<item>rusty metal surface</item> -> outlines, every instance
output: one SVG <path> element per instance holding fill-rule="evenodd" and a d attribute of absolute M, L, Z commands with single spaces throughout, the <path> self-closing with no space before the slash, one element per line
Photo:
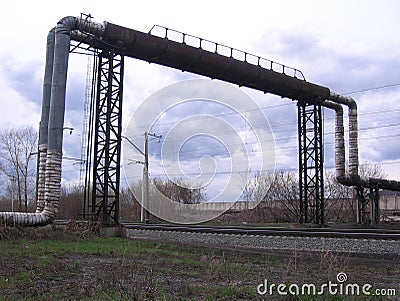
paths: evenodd
<path fill-rule="evenodd" d="M 244 86 L 261 91 L 265 93 L 272 93 L 277 95 L 295 100 L 301 100 L 321 102 L 327 98 L 330 94 L 329 88 L 305 81 L 304 79 L 288 75 L 282 72 L 278 72 L 266 67 L 237 59 L 231 56 L 226 56 L 213 52 L 208 51 L 198 47 L 194 47 L 182 42 L 178 42 L 146 33 L 124 27 L 107 22 L 102 39 L 92 38 L 81 42 L 89 43 L 94 47 L 100 49 L 106 49 L 112 47 L 126 56 L 146 61 L 150 63 L 155 63 L 184 71 L 190 72 L 209 77 L 213 79 L 218 79 L 242 86 Z M 77 35 L 71 37 L 74 39 L 82 39 Z"/>

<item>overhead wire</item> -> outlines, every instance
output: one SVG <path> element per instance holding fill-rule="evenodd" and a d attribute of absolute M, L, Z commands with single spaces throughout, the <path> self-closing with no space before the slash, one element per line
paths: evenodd
<path fill-rule="evenodd" d="M 341 94 L 346 95 L 360 93 L 389 88 L 400 86 L 400 82 L 392 84 L 369 88 L 341 93 Z M 359 117 L 374 115 L 374 116 L 383 114 L 386 115 L 392 113 L 400 112 L 400 108 L 394 108 L 390 109 L 385 109 L 378 111 L 360 112 Z M 284 126 L 297 125 L 297 121 L 286 121 L 282 122 L 270 122 L 271 127 L 276 127 L 273 132 L 280 132 L 279 126 Z M 359 140 L 363 141 L 367 140 L 395 138 L 400 136 L 400 134 L 392 134 L 388 135 L 384 135 L 365 137 L 360 137 Z M 377 125 L 364 127 L 359 129 L 361 131 L 391 127 L 395 127 L 400 125 L 400 123 L 393 123 L 391 124 Z M 287 103 L 267 106 L 260 107 L 262 111 L 276 108 L 280 108 L 294 105 L 292 101 Z M 241 113 L 234 111 L 228 112 L 216 114 L 212 116 L 203 116 L 203 118 L 218 117 L 230 116 L 234 115 L 238 115 Z M 297 143 L 297 132 L 294 128 L 293 132 L 296 136 L 289 136 L 276 138 L 274 141 L 281 141 L 285 140 L 296 139 Z M 171 124 L 176 124 L 176 121 L 172 121 L 168 122 L 161 122 L 156 124 L 156 126 L 159 126 Z M 278 149 L 289 149 L 298 148 L 297 144 L 290 146 L 283 146 Z M 325 118 L 325 121 L 334 121 L 334 116 Z M 324 135 L 330 135 L 334 134 L 334 132 L 325 132 Z M 325 144 L 333 144 L 333 142 L 326 141 Z M 260 109 L 256 109 L 247 111 L 248 112 L 259 110 Z M 283 133 L 288 133 L 289 131 L 282 130 Z M 375 117 L 373 121 L 376 121 Z M 384 119 L 387 121 L 388 119 Z M 68 170 L 65 172 L 69 172 Z"/>
<path fill-rule="evenodd" d="M 359 90 L 350 91 L 342 93 L 340 94 L 345 95 L 349 95 L 359 93 L 367 92 L 371 91 L 384 89 L 393 87 L 398 86 L 400 86 L 400 83 L 396 83 L 392 84 L 385 85 L 369 88 L 367 88 Z"/>
<path fill-rule="evenodd" d="M 400 111 L 400 108 L 395 108 L 391 109 L 385 109 L 377 111 L 373 111 L 361 112 L 358 115 L 360 118 L 364 116 L 387 114 L 398 112 Z M 213 115 L 201 116 L 197 116 L 196 121 L 211 118 L 222 117 L 226 116 L 239 115 L 239 112 L 234 111 L 230 112 L 221 113 Z M 297 125 L 297 120 L 291 120 L 293 121 L 275 122 L 270 122 L 270 126 L 273 127 L 284 125 Z M 284 104 L 275 105 L 260 107 L 261 111 L 268 110 L 268 109 L 281 107 L 293 105 L 292 103 L 286 103 Z M 160 122 L 153 125 L 153 128 L 159 128 L 160 126 L 171 125 L 175 124 L 179 121 L 169 121 L 167 122 Z M 325 117 L 324 121 L 332 121 L 336 118 L 333 116 Z M 179 122 L 192 122 L 195 120 L 191 119 L 189 120 L 184 120 Z M 247 113 L 257 110 L 255 109 L 244 112 Z M 148 130 L 143 127 L 142 131 Z M 136 129 L 137 132 L 140 132 L 140 129 Z M 260 128 L 258 127 L 253 127 L 254 128 Z"/>

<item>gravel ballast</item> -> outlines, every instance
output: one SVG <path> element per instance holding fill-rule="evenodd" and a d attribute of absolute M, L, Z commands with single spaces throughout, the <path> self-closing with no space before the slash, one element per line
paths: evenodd
<path fill-rule="evenodd" d="M 393 240 L 355 239 L 341 238 L 300 237 L 247 235 L 215 234 L 171 231 L 127 229 L 127 237 L 131 239 L 146 239 L 164 241 L 188 244 L 198 244 L 210 246 L 233 248 L 242 248 L 260 250 L 286 250 L 291 251 L 295 250 L 300 251 L 315 251 L 324 252 L 328 251 L 344 253 L 365 254 L 381 254 L 395 256 L 400 256 L 400 242 Z"/>

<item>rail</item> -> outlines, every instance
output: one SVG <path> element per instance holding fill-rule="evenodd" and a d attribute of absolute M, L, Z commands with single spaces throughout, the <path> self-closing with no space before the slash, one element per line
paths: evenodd
<path fill-rule="evenodd" d="M 163 231 L 190 232 L 216 234 L 247 235 L 276 236 L 316 237 L 335 238 L 369 239 L 384 240 L 400 240 L 400 230 L 382 229 L 344 229 L 322 228 L 288 228 L 266 227 L 224 226 L 202 225 L 185 225 L 163 224 L 143 224 L 124 222 L 120 224 L 128 229 Z"/>

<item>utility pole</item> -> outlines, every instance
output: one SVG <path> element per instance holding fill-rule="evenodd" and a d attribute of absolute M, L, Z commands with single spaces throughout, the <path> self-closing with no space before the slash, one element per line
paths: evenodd
<path fill-rule="evenodd" d="M 131 160 L 130 158 L 131 163 L 142 164 L 143 164 L 144 168 L 143 167 L 142 184 L 142 195 L 141 212 L 140 221 L 143 222 L 144 222 L 144 215 L 145 217 L 144 210 L 144 202 L 146 198 L 146 193 L 147 189 L 145 189 L 145 182 L 146 174 L 148 174 L 148 160 L 145 160 L 145 162 L 137 160 Z M 121 137 L 125 139 L 142 155 L 146 158 L 146 156 L 144 152 L 139 148 L 127 137 L 122 135 Z M 147 173 L 146 170 L 146 161 L 147 163 Z M 145 144 L 146 146 L 146 141 Z"/>
<path fill-rule="evenodd" d="M 143 207 L 147 209 L 144 210 L 144 220 L 147 225 L 150 221 L 150 215 L 148 210 L 149 208 L 149 175 L 148 148 L 148 138 L 149 136 L 153 137 L 157 139 L 161 139 L 163 135 L 157 135 L 153 133 L 144 132 L 144 137 L 145 135 L 144 155 L 145 159 L 143 173 L 143 182 L 142 197 L 144 205 L 142 208 L 143 211 Z"/>
<path fill-rule="evenodd" d="M 16 179 L 13 175 L 11 179 L 11 211 L 14 212 L 14 192 Z"/>
<path fill-rule="evenodd" d="M 143 203 L 142 210 L 144 213 L 144 220 L 146 224 L 149 224 L 150 220 L 149 219 L 149 213 L 148 209 L 149 201 L 149 173 L 148 169 L 149 165 L 148 158 L 148 132 L 144 132 L 145 140 L 144 149 L 145 155 L 145 159 L 143 171 L 143 182 L 142 197 Z"/>
<path fill-rule="evenodd" d="M 143 164 L 142 190 L 142 194 L 141 215 L 141 222 L 145 222 L 147 224 L 150 222 L 148 209 L 149 203 L 149 173 L 148 150 L 148 146 L 149 136 L 153 137 L 157 139 L 161 139 L 163 135 L 157 135 L 153 133 L 144 132 L 145 139 L 144 144 L 144 153 L 126 136 L 121 137 L 124 138 L 140 153 L 144 156 L 144 162 L 136 160 L 132 160 L 132 163 Z"/>
<path fill-rule="evenodd" d="M 17 181 L 15 176 L 11 175 L 9 175 L 9 176 L 11 180 L 11 212 L 14 213 L 14 193 L 16 181 Z M 14 226 L 15 228 L 15 221 L 13 218 Z"/>

